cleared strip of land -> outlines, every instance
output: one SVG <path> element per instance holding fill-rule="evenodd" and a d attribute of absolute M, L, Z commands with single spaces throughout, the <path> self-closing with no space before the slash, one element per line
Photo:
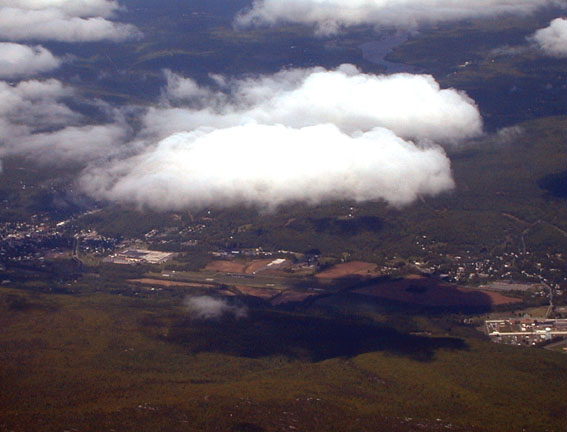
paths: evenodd
<path fill-rule="evenodd" d="M 187 282 L 183 282 L 171 280 L 167 280 L 146 278 L 140 279 L 129 279 L 128 282 L 139 283 L 145 285 L 150 285 L 166 287 L 201 287 L 212 288 L 216 285 L 208 284 Z"/>

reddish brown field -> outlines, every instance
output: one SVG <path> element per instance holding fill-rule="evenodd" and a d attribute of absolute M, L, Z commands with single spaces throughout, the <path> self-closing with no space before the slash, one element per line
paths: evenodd
<path fill-rule="evenodd" d="M 485 294 L 490 297 L 493 305 L 500 305 L 507 304 L 522 303 L 522 300 L 518 298 L 506 296 L 500 293 L 492 291 L 484 290 L 472 290 L 465 288 L 458 288 L 464 292 L 472 291 L 481 292 Z"/>
<path fill-rule="evenodd" d="M 200 287 L 213 288 L 214 285 L 198 283 L 184 282 L 168 280 L 157 279 L 145 278 L 140 279 L 129 279 L 128 282 L 136 283 L 140 283 L 146 285 L 150 285 L 168 287 Z"/>
<path fill-rule="evenodd" d="M 334 279 L 355 275 L 360 276 L 364 276 L 375 277 L 380 275 L 377 269 L 377 264 L 359 261 L 350 262 L 338 264 L 327 270 L 322 271 L 316 275 L 317 278 Z"/>
<path fill-rule="evenodd" d="M 458 286 L 440 282 L 434 279 L 420 276 L 412 276 L 414 277 L 395 280 L 383 281 L 371 286 L 361 288 L 354 291 L 356 293 L 373 296 L 400 302 L 425 306 L 435 306 L 448 307 L 463 306 L 474 307 L 498 305 L 513 303 L 520 303 L 523 301 L 516 298 L 508 297 L 498 293 L 458 287 Z"/>
<path fill-rule="evenodd" d="M 205 268 L 205 270 L 212 271 L 228 273 L 232 273 L 253 274 L 257 272 L 268 264 L 274 260 L 272 259 L 263 259 L 261 260 L 243 261 L 239 261 L 217 260 L 210 262 Z"/>
<path fill-rule="evenodd" d="M 240 262 L 236 261 L 216 260 L 209 263 L 205 268 L 205 270 L 221 272 L 234 273 L 244 273 L 247 263 Z"/>

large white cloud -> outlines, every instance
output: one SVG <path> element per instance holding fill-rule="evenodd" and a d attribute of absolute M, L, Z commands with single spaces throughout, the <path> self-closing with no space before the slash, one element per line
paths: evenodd
<path fill-rule="evenodd" d="M 147 133 L 155 133 L 161 138 L 173 133 L 193 129 L 199 126 L 224 127 L 233 126 L 252 121 L 264 124 L 284 124 L 295 128 L 332 122 L 345 132 L 350 133 L 367 131 L 379 126 L 387 128 L 403 138 L 441 142 L 453 142 L 477 136 L 482 132 L 482 119 L 474 102 L 465 93 L 452 89 L 442 89 L 432 76 L 424 75 L 399 74 L 384 76 L 361 73 L 357 68 L 351 65 L 343 65 L 335 70 L 327 70 L 320 68 L 284 70 L 277 74 L 228 82 L 221 77 L 214 77 L 224 90 L 215 92 L 198 86 L 194 81 L 168 73 L 168 88 L 164 95 L 165 102 L 162 107 L 150 109 L 145 119 Z"/>
<path fill-rule="evenodd" d="M 131 203 L 163 210 L 244 204 L 270 208 L 297 201 L 314 204 L 330 200 L 382 200 L 396 206 L 408 204 L 420 196 L 435 195 L 453 188 L 450 163 L 442 147 L 433 142 L 455 144 L 482 133 L 482 122 L 476 105 L 466 94 L 452 89 L 442 89 L 431 76 L 402 74 L 387 76 L 364 74 L 351 65 L 344 65 L 333 71 L 320 68 L 285 70 L 275 74 L 237 79 L 214 76 L 207 87 L 169 72 L 159 105 L 148 110 L 142 121 L 141 131 L 135 137 L 120 112 L 112 113 L 113 123 L 86 126 L 86 119 L 69 108 L 68 101 L 75 93 L 57 80 L 32 80 L 13 85 L 0 82 L 0 156 L 17 154 L 45 163 L 83 162 L 89 165 L 79 181 L 83 190 L 96 198 Z"/>
<path fill-rule="evenodd" d="M 534 45 L 546 54 L 551 56 L 560 57 L 567 57 L 567 18 L 557 18 L 552 21 L 548 27 L 538 30 L 529 39 L 532 43 Z"/>
<path fill-rule="evenodd" d="M 108 40 L 115 41 L 121 41 L 132 38 L 139 37 L 140 33 L 134 26 L 110 21 L 103 17 L 95 16 L 86 18 L 68 15 L 62 10 L 54 8 L 36 10 L 32 10 L 9 7 L 0 8 L 0 38 L 13 41 L 32 40 L 50 40 L 66 42 L 82 42 Z"/>
<path fill-rule="evenodd" d="M 53 70 L 59 67 L 61 61 L 57 58 L 49 51 L 41 46 L 37 46 L 31 47 L 14 43 L 0 43 L 0 78 L 5 79 L 11 79 L 21 77 L 26 77 Z"/>
<path fill-rule="evenodd" d="M 328 124 L 297 129 L 280 125 L 251 124 L 221 129 L 203 128 L 169 137 L 140 155 L 123 161 L 107 169 L 93 169 L 83 177 L 83 187 L 97 197 L 163 209 L 201 208 L 209 206 L 229 206 L 242 203 L 272 208 L 284 203 L 300 201 L 316 204 L 322 201 L 346 199 L 359 201 L 384 200 L 394 205 L 403 205 L 413 201 L 420 195 L 434 195 L 453 188 L 450 163 L 440 147 L 420 148 L 399 138 L 389 130 L 377 128 L 368 132 L 351 136 Z"/>
<path fill-rule="evenodd" d="M 329 200 L 382 200 L 396 206 L 408 204 L 419 196 L 436 195 L 453 187 L 449 160 L 439 143 L 455 144 L 482 134 L 482 120 L 475 104 L 466 94 L 453 89 L 442 89 L 431 76 L 403 74 L 381 76 L 362 73 L 352 65 L 343 65 L 333 71 L 320 68 L 284 70 L 276 74 L 236 79 L 213 76 L 208 86 L 166 71 L 167 85 L 163 91 L 160 105 L 149 109 L 142 120 L 142 129 L 131 147 L 141 149 L 136 156 L 114 160 L 109 164 L 91 166 L 80 181 L 84 190 L 97 198 L 130 203 L 160 209 L 200 208 L 210 206 L 229 206 L 240 203 L 270 208 L 293 201 L 316 203 Z"/>
<path fill-rule="evenodd" d="M 236 18 L 236 25 L 243 26 L 266 24 L 271 25 L 283 22 L 299 23 L 315 25 L 319 34 L 334 34 L 343 27 L 364 24 L 410 29 L 414 29 L 423 23 L 432 23 L 476 17 L 491 16 L 511 13 L 522 14 L 531 12 L 542 6 L 553 4 L 565 4 L 560 0 L 476 0 L 472 1 L 458 0 L 255 0 L 251 9 L 243 12 Z"/>

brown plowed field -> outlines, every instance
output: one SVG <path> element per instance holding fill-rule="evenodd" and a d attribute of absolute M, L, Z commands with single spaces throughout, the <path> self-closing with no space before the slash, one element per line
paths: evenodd
<path fill-rule="evenodd" d="M 523 302 L 522 300 L 497 293 L 486 291 L 464 288 L 441 282 L 430 277 L 415 277 L 379 282 L 374 285 L 357 289 L 353 292 L 405 303 L 427 306 L 453 307 L 460 306 L 476 307 L 498 305 Z"/>
<path fill-rule="evenodd" d="M 315 294 L 296 291 L 288 290 L 290 291 L 285 291 L 279 296 L 275 298 L 270 303 L 275 306 L 287 303 L 294 302 L 301 302 L 310 297 L 315 295 Z"/>
<path fill-rule="evenodd" d="M 465 288 L 458 288 L 464 292 L 472 291 L 481 292 L 485 294 L 490 297 L 493 305 L 498 305 L 518 303 L 522 303 L 522 300 L 518 298 L 506 296 L 500 293 L 492 291 L 484 290 L 472 290 Z"/>
<path fill-rule="evenodd" d="M 212 271 L 228 273 L 232 273 L 253 274 L 274 260 L 272 259 L 261 259 L 263 260 L 241 261 L 217 260 L 211 262 L 206 265 L 205 270 Z"/>
<path fill-rule="evenodd" d="M 378 271 L 376 263 L 371 263 L 359 261 L 350 262 L 338 264 L 329 269 L 322 271 L 316 275 L 317 278 L 336 279 L 354 275 L 363 276 L 375 277 L 380 275 Z"/>
<path fill-rule="evenodd" d="M 243 262 L 232 261 L 222 260 L 217 260 L 209 263 L 205 268 L 205 270 L 221 272 L 230 273 L 244 273 L 247 263 Z"/>

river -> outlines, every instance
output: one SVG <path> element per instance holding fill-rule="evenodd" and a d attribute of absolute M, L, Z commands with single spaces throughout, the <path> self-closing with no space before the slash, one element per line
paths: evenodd
<path fill-rule="evenodd" d="M 380 40 L 367 42 L 358 47 L 362 50 L 363 58 L 377 65 L 383 66 L 388 74 L 404 72 L 411 73 L 417 73 L 417 69 L 413 66 L 400 63 L 396 63 L 385 60 L 385 57 L 396 47 L 402 44 L 408 40 L 408 34 L 397 34 L 392 36 L 387 36 Z"/>

